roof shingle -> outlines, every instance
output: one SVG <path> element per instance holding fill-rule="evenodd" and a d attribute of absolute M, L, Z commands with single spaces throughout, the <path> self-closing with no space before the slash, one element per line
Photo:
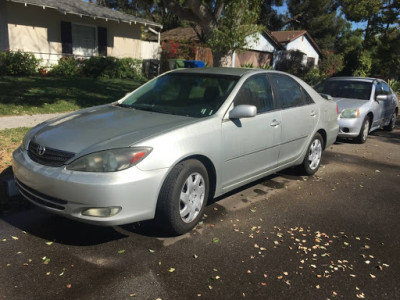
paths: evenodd
<path fill-rule="evenodd" d="M 105 7 L 99 6 L 96 4 L 91 3 L 80 0 L 9 0 L 7 1 L 14 2 L 43 7 L 55 9 L 61 13 L 66 14 L 74 14 L 84 16 L 100 18 L 120 22 L 135 23 L 139 23 L 153 26 L 162 28 L 162 25 L 154 22 L 118 11 Z"/>

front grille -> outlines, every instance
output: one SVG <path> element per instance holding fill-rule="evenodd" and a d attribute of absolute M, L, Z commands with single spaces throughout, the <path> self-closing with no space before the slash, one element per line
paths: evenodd
<path fill-rule="evenodd" d="M 17 179 L 16 178 L 16 182 L 20 192 L 22 196 L 31 201 L 40 205 L 59 210 L 65 210 L 64 204 L 65 205 L 69 202 L 49 196 L 48 196 L 33 189 L 27 186 L 21 182 Z"/>
<path fill-rule="evenodd" d="M 75 155 L 74 153 L 68 152 L 46 147 L 44 152 L 40 145 L 31 141 L 28 148 L 28 154 L 31 159 L 36 162 L 40 164 L 48 166 L 57 167 L 61 166 Z"/>

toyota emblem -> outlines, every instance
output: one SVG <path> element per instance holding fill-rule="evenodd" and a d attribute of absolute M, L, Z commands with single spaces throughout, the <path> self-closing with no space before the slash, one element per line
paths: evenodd
<path fill-rule="evenodd" d="M 45 154 L 46 150 L 46 148 L 44 146 L 40 145 L 39 145 L 37 151 L 37 153 L 39 156 L 43 156 Z"/>

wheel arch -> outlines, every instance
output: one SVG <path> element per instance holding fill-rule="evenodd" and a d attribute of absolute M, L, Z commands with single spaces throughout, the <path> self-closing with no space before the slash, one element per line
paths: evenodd
<path fill-rule="evenodd" d="M 369 127 L 370 130 L 374 121 L 374 116 L 373 112 L 370 111 L 366 116 L 367 117 L 368 117 L 370 122 Z"/>
<path fill-rule="evenodd" d="M 207 171 L 208 174 L 210 187 L 209 192 L 209 199 L 211 199 L 214 197 L 216 188 L 216 182 L 217 178 L 216 171 L 215 167 L 212 161 L 207 157 L 203 155 L 192 155 L 187 157 L 186 157 L 178 162 L 177 164 L 182 163 L 180 162 L 186 161 L 192 159 L 200 161 L 205 167 Z"/>
<path fill-rule="evenodd" d="M 320 134 L 323 139 L 323 149 L 324 151 L 326 146 L 327 140 L 327 134 L 325 130 L 324 129 L 320 129 L 316 132 Z"/>

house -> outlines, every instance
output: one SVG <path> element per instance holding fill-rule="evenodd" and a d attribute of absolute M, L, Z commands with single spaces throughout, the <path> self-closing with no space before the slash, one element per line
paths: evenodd
<path fill-rule="evenodd" d="M 160 24 L 81 0 L 0 0 L 0 52 L 4 50 L 30 52 L 43 60 L 43 64 L 48 66 L 56 63 L 64 55 L 72 55 L 84 58 L 97 55 L 121 58 L 128 57 L 139 59 L 149 59 L 159 57 L 159 31 L 163 27 Z M 141 39 L 143 29 L 158 35 L 157 42 L 148 42 Z"/>
<path fill-rule="evenodd" d="M 299 31 L 274 31 L 270 34 L 284 47 L 285 51 L 280 51 L 276 54 L 274 62 L 274 67 L 284 56 L 290 55 L 290 51 L 298 50 L 304 53 L 303 61 L 303 65 L 310 64 L 314 66 L 318 65 L 319 58 L 321 55 L 321 51 L 316 43 L 308 32 L 304 30 Z"/>
<path fill-rule="evenodd" d="M 254 67 L 260 67 L 271 66 L 274 59 L 274 55 L 276 52 L 284 49 L 282 45 L 274 38 L 268 30 L 261 31 L 263 32 L 247 36 L 246 39 L 247 45 L 245 49 L 239 51 L 235 51 L 232 55 L 232 67 L 240 67 L 246 65 L 251 65 Z"/>

